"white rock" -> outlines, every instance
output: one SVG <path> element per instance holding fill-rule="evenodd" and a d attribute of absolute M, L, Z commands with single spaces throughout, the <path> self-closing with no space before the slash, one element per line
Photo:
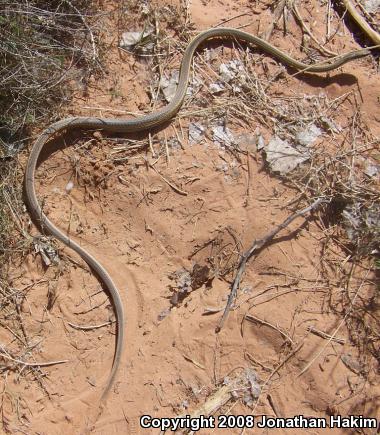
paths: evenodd
<path fill-rule="evenodd" d="M 364 3 L 364 7 L 367 12 L 375 14 L 380 8 L 380 0 L 365 0 Z"/>
<path fill-rule="evenodd" d="M 365 167 L 364 172 L 368 177 L 373 178 L 379 176 L 380 172 L 380 165 L 375 164 L 371 162 L 368 162 Z"/>
<path fill-rule="evenodd" d="M 66 186 L 65 189 L 67 193 L 71 193 L 70 192 L 73 188 L 74 187 L 74 183 L 71 181 L 69 181 Z"/>
<path fill-rule="evenodd" d="M 121 35 L 121 39 L 119 43 L 119 46 L 123 48 L 130 49 L 139 42 L 140 42 L 142 36 L 142 32 L 125 32 Z"/>
<path fill-rule="evenodd" d="M 214 82 L 216 83 L 212 83 L 209 85 L 209 89 L 212 94 L 216 94 L 222 92 L 225 88 L 223 84 L 219 82 Z"/>
<path fill-rule="evenodd" d="M 237 76 L 240 72 L 244 70 L 242 63 L 238 60 L 233 60 L 226 63 L 222 63 L 219 68 L 219 72 L 222 79 L 224 81 L 228 83 Z"/>
<path fill-rule="evenodd" d="M 336 123 L 332 120 L 324 116 L 323 115 L 320 119 L 320 120 L 328 130 L 334 133 L 339 133 L 343 130 L 341 126 Z"/>
<path fill-rule="evenodd" d="M 174 71 L 168 80 L 166 77 L 162 77 L 160 81 L 160 87 L 165 98 L 167 102 L 169 102 L 173 99 L 177 89 L 178 83 L 179 73 L 178 71 Z"/>
<path fill-rule="evenodd" d="M 141 43 L 143 47 L 143 51 L 148 52 L 152 50 L 155 44 L 152 42 L 152 38 L 148 38 L 151 40 L 148 42 L 143 42 L 143 40 L 153 34 L 153 29 L 143 29 L 142 31 L 134 32 L 126 32 L 122 33 L 121 38 L 119 42 L 119 46 L 127 50 L 132 50 L 137 45 Z"/>
<path fill-rule="evenodd" d="M 278 172 L 283 175 L 291 171 L 295 168 L 301 163 L 309 159 L 309 155 L 307 153 L 303 153 L 292 147 L 288 142 L 276 137 L 272 138 L 265 149 L 266 155 L 266 159 L 271 168 L 274 172 Z"/>
<path fill-rule="evenodd" d="M 175 94 L 177 90 L 179 78 L 179 71 L 177 70 L 172 72 L 169 79 L 162 77 L 160 81 L 160 87 L 165 98 L 168 103 L 173 99 Z M 194 94 L 196 90 L 200 88 L 202 84 L 201 80 L 195 79 L 187 86 L 186 92 L 186 96 L 190 96 Z"/>
<path fill-rule="evenodd" d="M 203 138 L 205 134 L 206 129 L 204 126 L 199 123 L 190 123 L 189 126 L 189 141 L 190 145 L 193 145 L 200 142 Z"/>
<path fill-rule="evenodd" d="M 259 151 L 263 149 L 265 145 L 265 142 L 263 136 L 260 134 L 259 133 L 257 140 L 257 150 Z"/>
<path fill-rule="evenodd" d="M 264 140 L 262 136 L 259 132 L 256 132 L 252 133 L 245 133 L 241 134 L 236 138 L 236 142 L 238 145 L 240 150 L 245 151 L 254 151 L 262 149 L 264 146 Z"/>
<path fill-rule="evenodd" d="M 212 128 L 213 138 L 214 143 L 222 147 L 228 147 L 232 146 L 236 144 L 236 142 L 232 133 L 228 128 L 228 127 L 221 126 L 217 126 Z"/>
<path fill-rule="evenodd" d="M 296 137 L 297 142 L 301 145 L 305 146 L 309 146 L 322 134 L 322 130 L 315 125 L 316 124 L 312 124 L 297 132 Z"/>

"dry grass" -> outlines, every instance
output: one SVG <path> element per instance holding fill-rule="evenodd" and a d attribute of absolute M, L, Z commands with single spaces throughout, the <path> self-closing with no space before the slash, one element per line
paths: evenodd
<path fill-rule="evenodd" d="M 93 18 L 88 15 L 93 2 L 87 0 L 69 1 L 21 1 L 11 2 L 0 0 L 0 21 L 2 30 L 0 37 L 0 160 L 1 169 L 0 188 L 0 256 L 5 267 L 7 255 L 19 250 L 23 243 L 18 241 L 14 231 L 21 226 L 18 216 L 22 210 L 21 191 L 21 175 L 16 155 L 29 139 L 31 129 L 43 121 L 47 122 L 59 116 L 59 106 L 69 101 L 69 81 L 75 79 L 84 81 L 97 70 L 99 63 L 98 50 L 95 44 L 94 30 L 90 29 L 88 21 Z"/>
<path fill-rule="evenodd" d="M 0 406 L 1 423 L 3 431 L 11 431 L 8 417 L 21 407 L 27 407 L 22 398 L 16 396 L 6 381 L 11 371 L 23 376 L 30 375 L 43 387 L 40 367 L 27 361 L 33 360 L 33 346 L 22 318 L 22 305 L 31 286 L 16 286 L 25 256 L 35 245 L 35 241 L 29 234 L 29 221 L 22 198 L 22 188 L 23 172 L 19 160 L 23 158 L 22 148 L 28 143 L 35 127 L 40 127 L 61 116 L 61 107 L 69 101 L 73 82 L 85 84 L 89 76 L 101 70 L 96 38 L 97 30 L 94 26 L 93 2 L 89 0 L 68 0 L 60 1 L 26 0 L 10 1 L 0 0 L 0 208 L 0 290 L 1 326 L 12 338 L 9 342 L 1 344 L 2 371 L 4 380 Z"/>
<path fill-rule="evenodd" d="M 92 4 L 90 0 L 62 1 L 29 1 L 23 0 L 12 2 L 0 0 L 0 21 L 2 29 L 0 37 L 0 68 L 1 72 L 0 91 L 0 137 L 5 153 L 10 154 L 22 146 L 27 138 L 28 128 L 52 117 L 52 113 L 57 113 L 57 106 L 67 102 L 70 96 L 66 84 L 74 78 L 83 81 L 99 66 L 98 52 L 93 31 L 89 28 L 88 20 L 93 21 L 94 16 L 89 16 Z"/>
<path fill-rule="evenodd" d="M 16 216 L 22 211 L 21 190 L 22 175 L 19 168 L 16 154 L 30 139 L 31 129 L 42 122 L 47 122 L 59 116 L 59 107 L 69 100 L 69 81 L 75 79 L 86 80 L 98 67 L 99 61 L 94 34 L 88 23 L 92 2 L 87 0 L 69 1 L 23 1 L 11 2 L 0 0 L 0 21 L 2 30 L 0 37 L 0 160 L 1 169 L 0 188 L 0 254 L 4 268 L 8 254 L 18 251 L 23 242 L 17 242 L 15 231 L 21 224 Z"/>

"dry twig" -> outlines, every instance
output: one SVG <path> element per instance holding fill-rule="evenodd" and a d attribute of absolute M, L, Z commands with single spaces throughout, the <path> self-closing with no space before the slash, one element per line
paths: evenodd
<path fill-rule="evenodd" d="M 330 50 L 322 45 L 316 38 L 311 31 L 307 26 L 302 17 L 294 0 L 291 3 L 291 5 L 292 11 L 295 17 L 300 24 L 304 32 L 314 41 L 317 46 L 318 50 L 322 52 L 322 54 L 327 54 L 331 56 L 335 56 L 339 55 L 335 52 Z"/>
<path fill-rule="evenodd" d="M 279 332 L 281 336 L 292 344 L 294 344 L 294 343 L 290 336 L 287 334 L 280 328 L 264 320 L 257 318 L 257 317 L 250 314 L 246 314 L 248 315 L 245 315 L 244 319 L 254 323 L 256 322 L 269 327 Z"/>
<path fill-rule="evenodd" d="M 176 192 L 181 195 L 186 196 L 189 194 L 179 188 L 173 183 L 171 182 L 167 179 L 151 164 L 149 166 L 159 175 L 162 180 L 166 183 Z"/>
<path fill-rule="evenodd" d="M 262 238 L 254 241 L 250 248 L 242 255 L 236 275 L 232 285 L 232 287 L 223 315 L 216 328 L 217 334 L 221 330 L 227 318 L 237 294 L 241 279 L 245 270 L 246 265 L 251 256 L 274 238 L 279 232 L 285 228 L 294 220 L 298 217 L 302 216 L 319 207 L 325 201 L 320 198 L 311 205 L 289 216 L 283 223 L 279 225 Z"/>
<path fill-rule="evenodd" d="M 75 329 L 80 330 L 88 331 L 90 330 L 99 329 L 113 324 L 116 321 L 110 321 L 97 325 L 83 326 L 79 325 L 69 322 L 67 322 L 69 326 L 70 326 Z"/>
<path fill-rule="evenodd" d="M 27 367 L 45 367 L 54 365 L 61 364 L 68 362 L 70 360 L 62 360 L 46 362 L 28 362 L 17 359 L 10 356 L 4 353 L 0 352 L 0 358 L 4 358 L 21 365 Z"/>
<path fill-rule="evenodd" d="M 319 330 L 312 326 L 307 327 L 308 331 L 317 336 L 328 340 L 332 340 L 340 344 L 345 344 L 346 342 L 346 340 L 341 338 L 336 337 L 332 337 L 332 336 L 324 332 Z"/>
<path fill-rule="evenodd" d="M 274 11 L 274 16 L 271 23 L 265 33 L 261 34 L 263 39 L 268 41 L 270 38 L 274 29 L 277 24 L 277 23 L 283 14 L 286 6 L 287 1 L 285 0 L 280 0 L 277 5 Z"/>

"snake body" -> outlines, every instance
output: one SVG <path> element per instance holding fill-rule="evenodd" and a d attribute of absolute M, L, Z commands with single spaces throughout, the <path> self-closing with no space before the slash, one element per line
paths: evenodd
<path fill-rule="evenodd" d="M 260 38 L 240 30 L 229 28 L 213 28 L 198 34 L 189 44 L 184 53 L 181 65 L 178 86 L 174 97 L 171 102 L 164 107 L 150 114 L 133 119 L 122 119 L 87 117 L 72 117 L 61 120 L 52 124 L 42 132 L 32 147 L 26 167 L 25 182 L 25 190 L 27 206 L 32 217 L 43 231 L 55 237 L 79 254 L 98 277 L 108 291 L 114 307 L 117 320 L 117 334 L 115 351 L 112 368 L 105 385 L 100 400 L 104 400 L 112 386 L 119 367 L 124 346 L 124 330 L 125 322 L 123 304 L 118 290 L 111 277 L 104 267 L 85 249 L 58 228 L 51 222 L 42 209 L 37 197 L 35 187 L 35 175 L 41 152 L 51 139 L 61 133 L 74 129 L 100 129 L 109 132 L 135 132 L 148 130 L 169 120 L 179 111 L 184 99 L 189 79 L 192 58 L 197 48 L 207 40 L 216 38 L 223 39 L 237 39 L 256 46 L 276 58 L 286 65 L 300 71 L 321 73 L 335 69 L 349 61 L 368 55 L 370 51 L 365 49 L 345 54 L 329 63 L 310 65 L 299 62 Z"/>

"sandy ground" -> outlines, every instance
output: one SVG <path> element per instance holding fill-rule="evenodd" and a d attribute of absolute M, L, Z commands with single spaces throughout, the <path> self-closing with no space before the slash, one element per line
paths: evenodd
<path fill-rule="evenodd" d="M 67 144 L 42 163 L 38 176 L 38 191 L 47 215 L 91 252 L 107 269 L 120 289 L 127 316 L 125 349 L 120 373 L 92 434 L 123 434 L 160 433 L 156 430 L 139 428 L 139 417 L 144 414 L 161 417 L 193 414 L 224 385 L 237 385 L 234 397 L 215 412 L 219 414 L 290 417 L 296 415 L 323 417 L 353 414 L 379 418 L 378 364 L 371 354 L 360 351 L 331 307 L 344 291 L 333 268 L 327 271 L 322 265 L 324 254 L 342 266 L 347 254 L 331 241 L 322 244 L 325 229 L 316 213 L 309 221 L 298 218 L 248 264 L 236 302 L 220 334 L 214 333 L 228 297 L 239 254 L 292 213 L 286 207 L 298 193 L 269 171 L 262 154 L 257 152 L 250 138 L 258 127 L 266 142 L 274 132 L 254 119 L 227 118 L 228 127 L 241 137 L 248 153 L 233 153 L 215 144 L 208 134 L 197 144 L 188 143 L 188 122 L 212 122 L 192 117 L 203 100 L 206 106 L 212 98 L 203 87 L 197 99 L 192 99 L 180 113 L 189 112 L 153 136 L 153 148 L 161 156 L 155 158 L 148 146 L 131 154 L 125 150 L 127 143 L 124 138 L 110 139 L 97 132 L 66 138 Z M 3 403 L 3 421 L 12 433 L 43 434 L 78 434 L 88 427 L 112 362 L 115 341 L 113 308 L 95 277 L 69 249 L 57 244 L 61 261 L 58 267 L 45 267 L 40 254 L 32 254 L 14 275 L 14 285 L 28 292 L 21 311 L 35 361 L 68 360 L 62 364 L 40 369 L 24 368 L 24 376 L 9 376 Z M 325 95 L 330 100 L 352 93 L 335 118 L 345 127 L 359 106 L 363 124 L 375 137 L 380 131 L 379 103 L 380 85 L 373 61 L 364 58 L 321 77 L 292 77 L 273 60 L 253 51 L 258 73 L 264 81 L 281 70 L 282 74 L 271 89 L 275 96 Z M 117 50 L 116 22 L 111 14 L 107 39 L 110 44 L 106 65 L 106 76 L 79 90 L 67 114 L 91 114 L 99 116 L 125 116 L 123 111 L 138 112 L 153 106 L 147 88 L 154 81 L 149 61 Z M 226 24 L 232 27 L 245 26 L 246 31 L 260 35 L 274 19 L 268 2 L 216 0 L 194 0 L 188 4 L 188 18 L 196 30 L 203 30 L 235 16 L 241 15 Z M 269 41 L 299 59 L 305 55 L 300 51 L 302 34 L 294 19 L 289 16 L 284 38 L 282 18 Z M 305 20 L 321 42 L 326 34 L 326 2 L 309 0 L 300 7 Z M 214 47 L 215 57 L 208 66 L 197 60 L 203 80 L 222 62 L 236 58 L 236 49 Z M 339 53 L 359 47 L 344 22 L 328 47 Z M 197 284 L 183 299 L 178 293 L 180 277 L 195 275 L 196 268 L 207 266 L 207 277 L 199 275 Z M 268 433 L 268 429 L 202 429 L 199 433 Z M 122 31 L 140 29 L 140 22 L 132 19 L 139 12 L 132 8 Z M 355 433 L 351 430 L 297 429 L 288 433 Z M 331 335 L 339 327 L 335 340 L 327 340 L 309 332 L 311 327 Z M 164 67 L 178 68 L 180 57 L 177 51 Z M 322 137 L 318 145 L 329 150 L 333 145 L 330 137 Z M 11 343 L 14 337 L 4 329 L 1 341 Z M 180 8 L 179 4 L 161 1 L 156 9 L 171 6 Z M 86 331 L 71 326 L 107 325 Z M 332 10 L 331 34 L 339 21 Z M 352 280 L 353 292 L 361 285 L 359 277 Z M 163 30 L 175 39 L 175 33 L 163 23 Z M 374 290 L 366 283 L 361 290 L 369 293 Z M 135 138 L 146 144 L 146 134 Z"/>

